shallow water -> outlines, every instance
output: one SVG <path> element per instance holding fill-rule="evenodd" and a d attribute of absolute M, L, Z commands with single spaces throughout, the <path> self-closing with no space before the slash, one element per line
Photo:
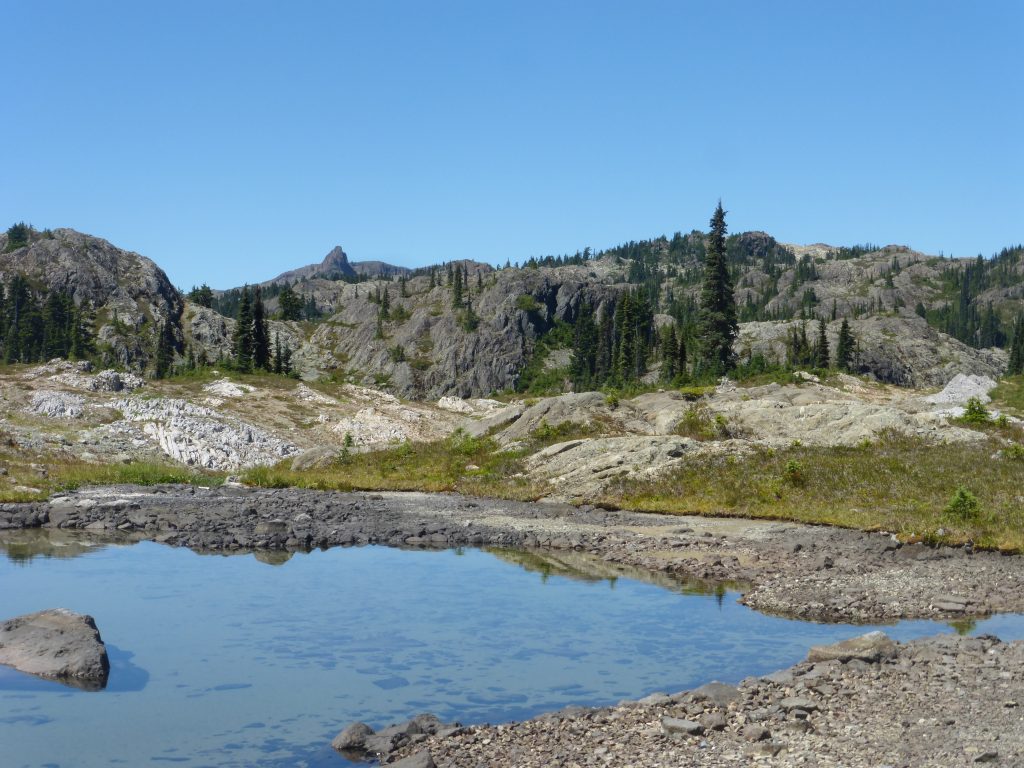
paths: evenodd
<path fill-rule="evenodd" d="M 87 546 L 76 540 L 25 533 L 0 539 L 0 618 L 53 607 L 65 607 L 93 615 L 107 644 L 113 668 L 106 691 L 83 692 L 0 668 L 0 741 L 3 766 L 181 765 L 186 766 L 345 766 L 327 745 L 338 729 L 357 719 L 379 727 L 425 710 L 467 723 L 525 718 L 571 704 L 606 704 L 659 691 L 675 692 L 715 679 L 733 682 L 802 660 L 809 645 L 863 633 L 868 628 L 800 622 L 761 615 L 736 603 L 737 592 L 618 576 L 606 564 L 570 555 L 463 550 L 407 551 L 375 547 L 336 549 L 262 561 L 251 555 L 203 555 L 146 542 L 128 546 Z M 1016 615 L 979 622 L 973 631 L 1024 637 L 1024 620 Z M 885 628 L 902 640 L 952 629 L 948 624 L 916 621 Z"/>

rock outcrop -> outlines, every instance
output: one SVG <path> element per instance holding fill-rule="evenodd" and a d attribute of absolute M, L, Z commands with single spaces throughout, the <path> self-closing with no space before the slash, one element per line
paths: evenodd
<path fill-rule="evenodd" d="M 93 618 L 64 609 L 51 609 L 14 618 L 0 623 L 0 663 L 30 674 L 52 679 L 77 687 L 89 689 L 100 689 L 106 685 L 110 667 L 106 649 Z"/>
<path fill-rule="evenodd" d="M 183 307 L 183 300 L 162 269 L 146 257 L 116 247 L 105 240 L 68 229 L 55 229 L 49 236 L 35 235 L 29 244 L 4 255 L 0 263 L 0 281 L 6 282 L 16 274 L 26 276 L 49 290 L 67 292 L 78 305 L 88 301 L 102 320 L 97 330 L 97 338 L 108 347 L 108 364 L 137 369 L 143 369 L 153 353 L 157 329 L 165 322 L 170 321 L 180 342 L 179 320 Z M 7 235 L 0 235 L 5 246 Z"/>

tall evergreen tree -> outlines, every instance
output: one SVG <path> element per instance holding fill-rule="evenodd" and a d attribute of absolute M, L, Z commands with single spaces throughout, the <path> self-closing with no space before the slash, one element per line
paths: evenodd
<path fill-rule="evenodd" d="M 580 308 L 574 328 L 573 356 L 570 368 L 570 377 L 573 382 L 575 391 L 585 391 L 593 387 L 595 375 L 595 366 L 597 353 L 597 327 L 594 321 L 594 313 L 589 303 L 583 303 Z"/>
<path fill-rule="evenodd" d="M 254 349 L 253 322 L 253 307 L 249 289 L 247 285 L 242 288 L 236 320 L 236 326 L 233 340 L 234 344 L 235 361 L 239 370 L 247 372 L 252 370 Z"/>
<path fill-rule="evenodd" d="M 176 344 L 173 325 L 169 318 L 164 320 L 161 326 L 157 342 L 154 377 L 158 379 L 163 379 L 170 373 L 173 363 Z"/>
<path fill-rule="evenodd" d="M 829 345 L 826 333 L 826 325 L 825 320 L 821 318 L 818 325 L 818 336 L 814 350 L 814 354 L 815 358 L 814 363 L 817 368 L 827 369 L 830 364 L 830 352 Z"/>
<path fill-rule="evenodd" d="M 852 332 L 846 319 L 844 317 L 839 333 L 836 351 L 836 368 L 843 371 L 848 371 L 852 370 L 855 342 Z"/>
<path fill-rule="evenodd" d="M 275 334 L 273 372 L 280 375 L 283 371 L 283 364 L 282 349 L 279 334 Z"/>
<path fill-rule="evenodd" d="M 297 321 L 302 319 L 303 309 L 303 301 L 289 285 L 285 285 L 281 290 L 278 296 L 279 313 L 281 320 Z"/>
<path fill-rule="evenodd" d="M 265 370 L 269 370 L 271 366 L 269 328 L 260 288 L 257 286 L 254 291 L 254 297 L 252 307 L 252 343 L 253 347 L 252 362 L 254 367 Z"/>
<path fill-rule="evenodd" d="M 1007 373 L 1010 375 L 1019 375 L 1024 373 L 1024 313 L 1020 313 L 1016 318 L 1013 325 L 1009 360 Z"/>
<path fill-rule="evenodd" d="M 699 360 L 698 367 L 701 373 L 717 376 L 725 374 L 735 366 L 735 358 L 732 347 L 734 340 L 738 334 L 737 314 L 732 282 L 727 262 L 725 241 L 727 232 L 725 214 L 720 201 L 710 221 L 710 232 L 707 238 L 706 251 L 698 317 Z"/>

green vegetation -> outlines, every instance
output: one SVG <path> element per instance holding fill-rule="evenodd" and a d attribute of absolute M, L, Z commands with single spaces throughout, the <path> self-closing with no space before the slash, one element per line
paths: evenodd
<path fill-rule="evenodd" d="M 12 483 L 0 485 L 0 502 L 23 502 L 40 500 L 55 492 L 70 490 L 87 485 L 102 485 L 125 484 L 149 485 L 171 483 L 217 485 L 223 482 L 223 474 L 199 472 L 178 465 L 144 462 L 135 462 L 127 464 L 96 464 L 60 456 L 41 454 L 29 454 L 17 447 L 7 434 L 0 433 L 0 466 L 4 466 L 8 473 L 3 479 Z"/>
<path fill-rule="evenodd" d="M 1024 550 L 1024 506 L 1020 501 L 1022 473 L 1018 462 L 994 455 L 997 446 L 988 440 L 977 444 L 938 444 L 891 434 L 874 443 L 856 447 L 824 448 L 795 446 L 782 451 L 759 450 L 746 457 L 711 457 L 690 462 L 656 479 L 619 481 L 598 501 L 605 505 L 645 511 L 786 520 L 897 533 L 906 540 L 928 540 L 961 543 L 971 540 L 980 546 Z M 972 488 L 976 506 L 964 495 L 956 510 L 966 509 L 971 514 L 955 516 L 947 511 L 960 486 Z"/>
<path fill-rule="evenodd" d="M 522 294 L 517 297 L 515 301 L 515 306 L 517 309 L 528 313 L 533 312 L 538 312 L 542 307 L 532 295 L 528 294 Z"/>
<path fill-rule="evenodd" d="M 978 397 L 971 397 L 967 401 L 963 415 L 951 420 L 955 422 L 967 425 L 982 425 L 989 424 L 992 420 L 991 415 Z"/>
<path fill-rule="evenodd" d="M 22 276 L 14 275 L 6 286 L 0 283 L 0 359 L 6 363 L 23 363 L 42 362 L 58 357 L 70 359 L 90 359 L 95 356 L 94 328 L 95 320 L 91 304 L 86 300 L 77 306 L 70 294 L 59 291 L 47 291 L 36 288 Z"/>
<path fill-rule="evenodd" d="M 530 481 L 521 476 L 521 453 L 498 452 L 495 442 L 486 438 L 474 438 L 458 431 L 444 440 L 428 443 L 403 443 L 387 450 L 344 455 L 328 468 L 297 472 L 290 469 L 287 462 L 273 467 L 261 467 L 248 470 L 243 476 L 244 482 L 261 487 L 297 487 L 327 490 L 413 490 L 434 492 L 455 491 L 469 494 L 526 500 L 535 500 L 540 494 Z"/>
<path fill-rule="evenodd" d="M 700 296 L 700 308 L 698 316 L 699 357 L 696 366 L 698 372 L 712 376 L 723 375 L 735 367 L 733 343 L 738 334 L 738 321 L 732 280 L 726 257 L 726 231 L 725 214 L 720 200 L 711 220 L 711 231 L 708 237 L 703 280 Z"/>
<path fill-rule="evenodd" d="M 959 485 L 943 512 L 961 522 L 968 522 L 973 520 L 979 516 L 980 506 L 978 499 L 969 489 L 962 485 Z"/>
<path fill-rule="evenodd" d="M 998 409 L 1024 416 L 1024 375 L 1006 376 L 1000 380 L 996 388 L 990 392 L 992 403 Z"/>
<path fill-rule="evenodd" d="M 7 243 L 3 252 L 6 253 L 12 252 L 29 244 L 32 232 L 32 227 L 24 222 L 18 222 L 7 229 Z"/>

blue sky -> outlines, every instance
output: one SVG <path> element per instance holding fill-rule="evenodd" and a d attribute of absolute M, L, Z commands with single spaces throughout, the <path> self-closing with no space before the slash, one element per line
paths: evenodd
<path fill-rule="evenodd" d="M 218 288 L 262 279 L 320 258 L 337 243 L 352 257 L 415 265 L 465 257 L 501 263 L 705 227 L 718 198 L 724 201 L 731 231 L 762 229 L 788 242 L 904 243 L 929 252 L 973 256 L 1024 240 L 1024 62 L 1024 2 L 820 2 L 341 2 L 4 0 L 0 71 L 5 103 L 0 120 L 0 217 L 44 227 L 73 226 L 154 258 L 183 288 L 205 281 Z"/>

